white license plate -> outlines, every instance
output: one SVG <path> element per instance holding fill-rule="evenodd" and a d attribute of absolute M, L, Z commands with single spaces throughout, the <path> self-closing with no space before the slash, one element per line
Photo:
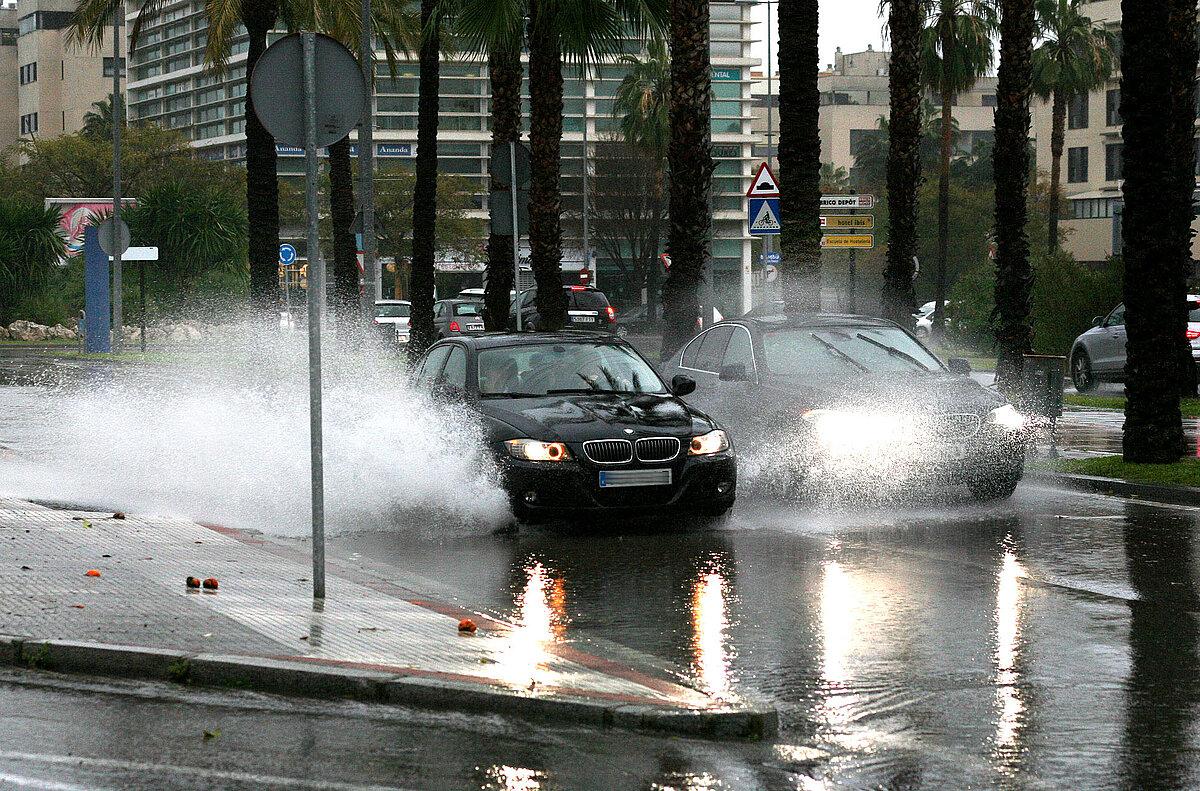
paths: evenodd
<path fill-rule="evenodd" d="M 597 317 L 593 316 L 585 316 L 575 315 L 571 316 L 571 320 L 578 323 L 594 323 L 597 321 Z"/>
<path fill-rule="evenodd" d="M 397 335 L 397 343 L 409 343 L 409 335 Z"/>
<path fill-rule="evenodd" d="M 611 488 L 668 485 L 672 484 L 672 470 L 668 468 L 661 468 L 657 469 L 599 471 L 599 488 Z"/>
<path fill-rule="evenodd" d="M 485 326 L 481 323 L 477 324 L 470 324 L 466 325 L 466 331 L 483 331 L 484 327 Z"/>

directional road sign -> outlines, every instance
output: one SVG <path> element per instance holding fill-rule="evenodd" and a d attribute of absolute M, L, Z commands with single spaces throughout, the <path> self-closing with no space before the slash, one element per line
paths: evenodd
<path fill-rule="evenodd" d="M 858 194 L 856 195 L 822 195 L 820 209 L 825 210 L 866 210 L 873 209 L 875 205 L 875 196 L 868 194 Z"/>
<path fill-rule="evenodd" d="M 868 230 L 874 228 L 874 215 L 821 215 L 820 220 L 820 227 L 830 229 L 853 229 Z"/>
<path fill-rule="evenodd" d="M 297 252 L 293 245 L 286 243 L 279 245 L 279 262 L 285 265 L 292 265 L 296 260 L 297 256 Z"/>
<path fill-rule="evenodd" d="M 833 235 L 827 234 L 822 236 L 821 249 L 874 249 L 874 234 L 841 234 Z"/>
<path fill-rule="evenodd" d="M 780 198 L 750 198 L 748 202 L 748 210 L 747 221 L 750 235 L 767 236 L 779 235 L 781 226 L 780 219 Z"/>
<path fill-rule="evenodd" d="M 760 262 L 765 265 L 770 266 L 778 265 L 781 262 L 782 258 L 781 252 L 778 251 L 762 252 L 760 258 Z"/>
<path fill-rule="evenodd" d="M 746 194 L 749 198 L 770 197 L 778 197 L 780 193 L 778 181 L 766 162 L 762 162 L 759 167 Z"/>

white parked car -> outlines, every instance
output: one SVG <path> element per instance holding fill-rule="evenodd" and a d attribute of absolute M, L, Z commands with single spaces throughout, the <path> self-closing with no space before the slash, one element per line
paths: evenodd
<path fill-rule="evenodd" d="M 1126 359 L 1125 305 L 1120 304 L 1104 317 L 1096 317 L 1093 321 L 1093 327 L 1076 338 L 1069 357 L 1072 382 L 1080 393 L 1093 389 L 1101 382 L 1120 382 L 1124 380 Z M 1193 360 L 1200 369 L 1200 296 L 1188 295 L 1189 316 L 1186 337 L 1190 344 Z"/>
<path fill-rule="evenodd" d="M 930 338 L 932 331 L 932 323 L 933 315 L 936 305 L 936 300 L 923 304 L 913 316 L 915 321 L 914 334 L 923 340 Z M 944 309 L 950 305 L 947 299 L 944 303 Z"/>
<path fill-rule="evenodd" d="M 395 329 L 397 340 L 402 343 L 409 341 L 411 314 L 411 303 L 406 300 L 375 300 L 375 323 L 379 325 L 393 325 Z"/>

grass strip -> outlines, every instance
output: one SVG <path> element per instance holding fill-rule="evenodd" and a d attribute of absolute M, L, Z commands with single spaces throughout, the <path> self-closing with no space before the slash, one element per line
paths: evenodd
<path fill-rule="evenodd" d="M 1119 479 L 1131 482 L 1167 486 L 1200 487 L 1200 459 L 1190 458 L 1169 464 L 1129 464 L 1124 462 L 1121 456 L 1111 455 L 1078 459 L 1059 459 L 1049 462 L 1049 469 L 1059 472 Z"/>

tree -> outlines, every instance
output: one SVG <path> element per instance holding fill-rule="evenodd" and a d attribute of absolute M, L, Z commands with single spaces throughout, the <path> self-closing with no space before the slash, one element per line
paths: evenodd
<path fill-rule="evenodd" d="M 424 34 L 420 49 L 420 66 L 418 108 L 417 150 L 413 204 L 413 217 L 410 338 L 409 349 L 410 358 L 415 361 L 436 338 L 433 316 L 437 204 L 437 137 L 439 118 L 439 58 L 441 21 L 436 14 L 436 0 L 421 0 L 421 28 Z"/>
<path fill-rule="evenodd" d="M 1112 74 L 1117 37 L 1113 32 L 1097 26 L 1080 11 L 1084 0 L 1036 0 L 1035 7 L 1039 30 L 1043 41 L 1033 53 L 1033 77 L 1035 93 L 1044 100 L 1052 99 L 1051 167 L 1049 221 L 1049 247 L 1056 250 L 1060 243 L 1058 226 L 1061 212 L 1061 161 L 1064 145 L 1067 103 L 1071 97 L 1087 93 L 1106 82 Z"/>
<path fill-rule="evenodd" d="M 888 215 L 888 248 L 882 300 L 883 316 L 898 323 L 908 323 L 915 307 L 914 280 L 917 243 L 917 191 L 920 184 L 920 155 L 922 112 L 920 72 L 921 12 L 922 0 L 890 0 L 888 24 L 892 45 L 889 67 L 890 102 L 889 139 L 886 160 Z M 880 128 L 885 125 L 881 117 Z"/>
<path fill-rule="evenodd" d="M 1187 194 L 1183 195 L 1183 174 L 1174 172 L 1188 159 L 1178 151 L 1177 119 L 1185 113 L 1175 103 L 1187 92 L 1181 86 L 1195 82 L 1195 6 L 1186 14 L 1187 1 L 1172 0 L 1156 3 L 1123 0 L 1121 96 L 1125 166 L 1123 231 L 1124 287 L 1127 340 L 1125 424 L 1123 438 L 1123 460 L 1132 463 L 1168 463 L 1177 460 L 1185 449 L 1180 410 L 1178 348 L 1186 328 L 1180 308 L 1186 296 L 1180 285 L 1180 263 L 1191 252 L 1182 248 L 1190 221 L 1194 168 L 1187 171 Z M 1191 62 L 1192 75 L 1182 80 L 1180 74 Z M 1187 36 L 1193 40 L 1185 45 L 1179 40 Z M 1184 62 L 1172 63 L 1172 55 Z"/>
<path fill-rule="evenodd" d="M 40 201 L 10 196 L 0 196 L 0 323 L 6 324 L 15 319 L 24 317 L 14 315 L 14 311 L 23 299 L 33 294 L 52 278 L 56 269 L 55 265 L 65 253 L 65 238 L 59 227 L 60 218 L 58 208 L 44 208 Z"/>
<path fill-rule="evenodd" d="M 888 158 L 891 147 L 890 143 L 891 129 L 889 119 L 881 115 L 877 120 L 878 128 L 877 134 L 865 136 L 852 153 L 855 163 L 853 177 L 855 183 L 873 187 L 886 188 Z M 936 170 L 940 159 L 941 121 L 937 110 L 927 99 L 920 103 L 920 128 L 918 148 L 919 173 Z M 960 136 L 958 119 L 952 119 L 952 143 L 956 146 Z"/>
<path fill-rule="evenodd" d="M 933 338 L 940 340 L 944 329 L 944 305 L 946 290 L 945 271 L 949 240 L 949 185 L 950 167 L 953 150 L 952 127 L 952 110 L 958 95 L 970 89 L 989 69 L 993 60 L 992 37 L 996 29 L 995 0 L 925 0 L 927 17 L 922 35 L 921 54 L 924 78 L 929 87 L 940 95 L 942 107 L 942 132 L 939 171 L 938 241 L 936 303 L 933 319 Z"/>
<path fill-rule="evenodd" d="M 1032 54 L 1035 23 L 1033 0 L 1001 0 L 1001 56 L 998 79 L 996 121 L 996 139 L 994 155 L 996 260 L 995 311 L 995 335 L 999 350 L 996 378 L 1002 387 L 1012 388 L 1018 385 L 1023 367 L 1023 355 L 1031 351 L 1032 331 L 1029 320 L 1032 272 L 1026 226 L 1028 215 L 1030 100 L 1032 89 Z M 945 294 L 939 271 L 939 300 Z"/>
<path fill-rule="evenodd" d="M 820 170 L 820 188 L 822 193 L 843 193 L 850 189 L 849 175 L 844 167 L 835 167 L 833 163 L 822 163 Z"/>
<path fill-rule="evenodd" d="M 817 83 L 819 65 L 817 0 L 798 0 L 779 6 L 779 162 L 781 227 L 780 236 L 782 293 L 786 312 L 819 310 L 821 285 L 820 225 L 820 177 L 819 94 Z"/>
<path fill-rule="evenodd" d="M 94 103 L 91 110 L 84 114 L 81 134 L 89 139 L 111 141 L 113 132 L 113 111 L 111 97 Z M 127 119 L 127 114 L 124 110 L 123 98 L 118 96 L 117 103 L 122 109 L 121 118 Z"/>
<path fill-rule="evenodd" d="M 669 251 L 672 263 L 662 290 L 663 316 L 664 320 L 662 356 L 665 360 L 693 334 L 699 312 L 699 293 L 711 255 L 711 178 L 714 167 L 711 148 L 711 67 L 709 45 L 709 3 L 705 0 L 670 0 L 669 46 L 670 50 L 670 138 L 668 146 L 668 168 L 671 175 L 669 195 Z"/>

